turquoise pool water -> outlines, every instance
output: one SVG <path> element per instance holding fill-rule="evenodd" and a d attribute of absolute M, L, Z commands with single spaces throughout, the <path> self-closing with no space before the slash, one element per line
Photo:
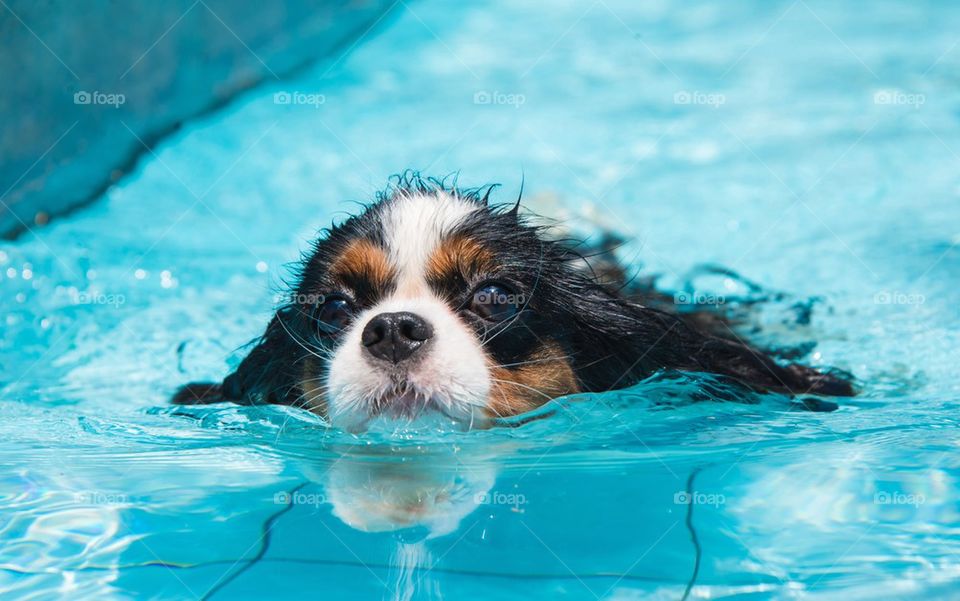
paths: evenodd
<path fill-rule="evenodd" d="M 826 2 L 646 3 L 604 1 L 537 6 L 498 1 L 476 6 L 427 1 L 398 7 L 344 59 L 325 61 L 297 79 L 252 91 L 224 110 L 190 125 L 147 155 L 136 172 L 90 207 L 0 249 L 0 320 L 0 589 L 6 599 L 107 598 L 555 599 L 953 599 L 960 596 L 959 387 L 955 373 L 960 355 L 960 137 L 960 10 L 935 2 L 830 3 Z M 165 400 L 184 381 L 221 377 L 242 355 L 236 349 L 262 331 L 289 263 L 319 229 L 383 186 L 388 175 L 411 166 L 438 175 L 460 169 L 465 183 L 503 182 L 502 201 L 514 197 L 523 173 L 530 207 L 572 220 L 582 232 L 612 226 L 638 241 L 623 252 L 675 290 L 701 262 L 723 265 L 787 297 L 762 309 L 763 338 L 793 345 L 815 343 L 805 361 L 853 371 L 863 391 L 832 414 L 799 412 L 774 396 L 742 404 L 703 402 L 706 379 L 655 379 L 628 391 L 558 401 L 555 416 L 520 427 L 469 433 L 415 432 L 355 438 L 285 407 L 172 409 Z M 736 281 L 700 278 L 695 292 L 732 301 L 744 293 Z M 798 325 L 791 305 L 814 299 L 810 324 Z"/>

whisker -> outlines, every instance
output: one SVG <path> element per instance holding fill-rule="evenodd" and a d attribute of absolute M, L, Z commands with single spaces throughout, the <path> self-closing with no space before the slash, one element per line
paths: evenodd
<path fill-rule="evenodd" d="M 298 409 L 304 409 L 312 412 L 313 408 L 312 403 L 325 396 L 328 391 L 328 385 L 316 386 L 313 391 L 304 391 L 297 397 L 287 404 Z M 275 439 L 275 443 L 278 442 L 281 435 L 284 429 L 291 418 L 288 414 L 282 423 Z M 318 376 L 318 377 L 300 380 L 299 384 L 314 382 L 323 380 L 325 376 Z M 317 392 L 314 396 L 302 403 L 298 402 L 311 392 Z"/>
<path fill-rule="evenodd" d="M 573 359 L 573 355 L 563 355 L 565 356 L 552 357 L 506 364 L 498 364 L 491 366 L 494 368 L 502 368 L 517 367 L 536 364 L 567 360 Z"/>
<path fill-rule="evenodd" d="M 553 400 L 553 397 L 534 387 L 516 382 L 494 378 L 491 378 L 491 380 L 499 383 L 515 385 L 532 391 L 544 397 L 549 400 Z"/>
<path fill-rule="evenodd" d="M 307 347 L 292 331 L 287 327 L 282 318 L 278 317 L 277 321 L 294 342 L 296 342 L 299 346 L 312 355 L 318 358 L 323 359 L 323 357 L 313 350 Z"/>

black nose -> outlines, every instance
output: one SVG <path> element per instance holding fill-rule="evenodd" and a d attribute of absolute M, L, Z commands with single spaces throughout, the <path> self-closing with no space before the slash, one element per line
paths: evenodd
<path fill-rule="evenodd" d="M 433 336 L 433 328 L 427 321 L 415 314 L 408 312 L 397 312 L 395 313 L 382 313 L 372 318 L 364 328 L 361 339 L 362 343 L 369 353 L 376 357 L 396 364 L 409 358 Z"/>

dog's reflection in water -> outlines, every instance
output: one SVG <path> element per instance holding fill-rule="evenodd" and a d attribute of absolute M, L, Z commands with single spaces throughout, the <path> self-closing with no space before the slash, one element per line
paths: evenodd
<path fill-rule="evenodd" d="M 333 515 L 356 530 L 372 533 L 396 532 L 397 543 L 392 562 L 394 574 L 391 596 L 399 601 L 415 597 L 440 598 L 438 585 L 430 576 L 433 560 L 430 551 L 430 540 L 457 532 L 463 520 L 484 504 L 496 482 L 498 470 L 496 456 L 488 451 L 481 455 L 454 451 L 440 452 L 418 448 L 364 447 L 343 450 L 343 456 L 326 465 L 314 464 L 307 474 L 312 480 L 323 485 L 326 499 L 331 506 Z"/>
<path fill-rule="evenodd" d="M 431 539 L 456 531 L 462 520 L 478 508 L 494 485 L 498 469 L 491 453 L 481 455 L 450 452 L 425 451 L 419 448 L 365 447 L 346 451 L 342 457 L 325 466 L 313 465 L 308 476 L 324 485 L 326 500 L 332 505 L 332 513 L 347 525 L 364 532 L 388 532 L 415 529 L 420 532 L 419 538 Z"/>

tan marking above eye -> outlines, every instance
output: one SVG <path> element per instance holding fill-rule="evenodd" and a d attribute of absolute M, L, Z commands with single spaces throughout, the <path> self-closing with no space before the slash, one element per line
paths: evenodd
<path fill-rule="evenodd" d="M 348 244 L 332 263 L 329 268 L 329 273 L 332 278 L 355 290 L 367 288 L 382 291 L 387 288 L 394 276 L 386 251 L 369 240 L 354 240 Z"/>
<path fill-rule="evenodd" d="M 491 366 L 492 384 L 488 402 L 488 410 L 492 417 L 505 417 L 520 414 L 534 409 L 553 399 L 580 391 L 572 365 L 559 344 L 552 340 L 547 340 L 541 347 L 529 355 L 522 364 L 515 368 Z"/>
<path fill-rule="evenodd" d="M 467 236 L 459 235 L 444 240 L 428 259 L 425 272 L 428 280 L 440 280 L 453 276 L 459 276 L 469 279 L 478 275 L 494 271 L 497 266 L 494 253 L 479 242 Z"/>

